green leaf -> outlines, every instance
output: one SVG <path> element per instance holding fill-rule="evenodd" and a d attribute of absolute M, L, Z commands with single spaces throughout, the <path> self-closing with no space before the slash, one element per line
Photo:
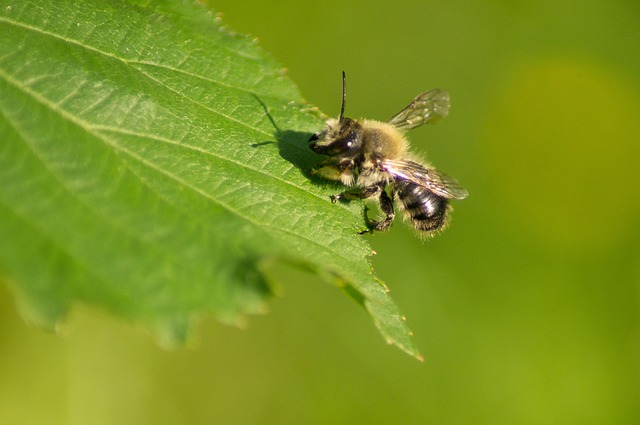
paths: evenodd
<path fill-rule="evenodd" d="M 99 306 L 120 316 L 147 325 L 167 342 L 182 342 L 195 319 L 209 313 L 226 322 L 237 322 L 242 314 L 262 311 L 271 292 L 262 270 L 273 262 L 299 265 L 340 286 L 366 308 L 386 340 L 419 357 L 403 319 L 381 283 L 374 277 L 368 258 L 372 250 L 357 232 L 364 225 L 360 206 L 331 205 L 329 197 L 337 187 L 310 180 L 306 172 L 320 159 L 308 149 L 306 139 L 323 124 L 318 113 L 314 114 L 278 64 L 250 40 L 227 31 L 209 8 L 188 1 L 120 2 L 85 1 L 0 2 L 0 232 L 0 269 L 31 319 L 42 326 L 53 326 L 63 319 L 73 301 Z"/>

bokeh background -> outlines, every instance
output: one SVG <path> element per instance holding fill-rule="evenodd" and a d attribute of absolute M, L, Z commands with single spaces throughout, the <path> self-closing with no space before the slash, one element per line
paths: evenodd
<path fill-rule="evenodd" d="M 369 237 L 377 253 L 373 263 L 407 318 L 426 360 L 422 363 L 383 343 L 364 311 L 336 289 L 301 271 L 277 269 L 271 271 L 282 283 L 283 296 L 274 300 L 270 314 L 251 318 L 247 330 L 226 327 L 211 320 L 203 322 L 194 348 L 163 352 L 145 331 L 85 308 L 78 308 L 59 337 L 29 327 L 20 320 L 6 287 L 0 287 L 0 423 L 7 424 L 424 424 L 640 424 L 640 3 L 634 0 L 428 1 L 262 1 L 220 0 L 212 2 L 232 29 L 259 37 L 260 44 L 286 66 L 307 100 L 329 114 L 339 113 L 341 69 L 348 72 L 348 116 L 387 119 L 423 90 L 441 86 L 451 92 L 452 108 L 449 117 L 438 125 L 412 131 L 413 146 L 441 169 L 457 177 L 470 193 L 469 199 L 455 203 L 453 226 L 442 235 L 424 243 L 399 222 L 390 232 Z"/>

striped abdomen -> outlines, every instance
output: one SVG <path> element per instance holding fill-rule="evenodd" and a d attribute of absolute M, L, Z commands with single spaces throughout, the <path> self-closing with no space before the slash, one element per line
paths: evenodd
<path fill-rule="evenodd" d="M 410 219 L 414 227 L 419 231 L 432 232 L 442 229 L 447 223 L 450 207 L 446 198 L 437 195 L 430 191 L 424 187 L 405 180 L 396 181 L 395 188 L 395 193 L 406 214 Z"/>

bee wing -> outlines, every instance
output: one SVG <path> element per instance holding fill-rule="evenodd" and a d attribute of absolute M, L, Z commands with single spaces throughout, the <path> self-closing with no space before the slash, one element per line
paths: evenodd
<path fill-rule="evenodd" d="M 425 188 L 439 196 L 450 199 L 463 199 L 468 196 L 468 192 L 460 185 L 456 179 L 433 168 L 427 167 L 411 161 L 403 161 L 385 160 L 381 166 L 398 180 L 403 180 L 408 181 Z"/>
<path fill-rule="evenodd" d="M 411 129 L 427 123 L 434 123 L 447 116 L 450 107 L 449 96 L 446 91 L 439 89 L 435 89 L 420 94 L 406 107 L 387 121 L 387 123 L 391 124 L 400 129 Z"/>

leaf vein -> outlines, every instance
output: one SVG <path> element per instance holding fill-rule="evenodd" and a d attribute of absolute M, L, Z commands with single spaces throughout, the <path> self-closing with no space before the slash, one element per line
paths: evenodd
<path fill-rule="evenodd" d="M 4 22 L 8 24 L 23 28 L 37 33 L 55 38 L 70 44 L 78 46 L 93 52 L 121 62 L 130 65 L 138 64 L 152 66 L 186 75 L 224 87 L 231 88 L 251 94 L 265 96 L 267 93 L 261 93 L 241 87 L 232 86 L 221 81 L 212 79 L 201 75 L 167 65 L 145 60 L 125 58 L 90 45 L 84 44 L 80 41 L 61 34 L 49 31 L 39 27 L 16 21 L 0 16 L 0 22 Z M 137 70 L 147 77 L 150 75 L 142 71 L 140 67 L 130 66 Z"/>
<path fill-rule="evenodd" d="M 333 249 L 331 244 L 323 244 L 308 237 L 308 236 L 292 232 L 284 228 L 279 227 L 266 223 L 262 223 L 236 209 L 197 187 L 190 184 L 171 172 L 161 169 L 127 149 L 118 144 L 113 142 L 111 138 L 103 136 L 99 138 L 113 147 L 135 159 L 141 163 L 160 173 L 164 174 L 172 179 L 231 212 L 237 216 L 257 226 L 263 226 L 282 233 L 292 236 L 321 247 L 347 262 L 352 263 L 347 257 L 342 255 Z M 27 87 L 22 86 L 20 83 L 0 69 L 0 76 L 20 90 L 31 96 L 40 103 L 61 115 L 63 117 L 91 134 L 91 130 L 95 126 L 58 107 L 53 103 Z M 244 166 L 248 169 L 255 171 L 271 178 L 277 178 L 261 171 Z M 77 198 L 74 192 L 61 183 L 73 196 Z M 290 185 L 309 194 L 310 193 L 294 185 Z M 143 182 L 143 184 L 155 193 L 156 191 Z M 196 149 L 192 147 L 179 144 L 177 145 L 187 148 Z M 88 206 L 83 201 L 79 199 L 82 205 Z M 117 228 L 120 224 L 115 224 Z M 242 165 L 240 162 L 236 165 Z M 319 197 L 313 193 L 313 196 Z M 227 158 L 217 157 L 221 159 Z"/>

